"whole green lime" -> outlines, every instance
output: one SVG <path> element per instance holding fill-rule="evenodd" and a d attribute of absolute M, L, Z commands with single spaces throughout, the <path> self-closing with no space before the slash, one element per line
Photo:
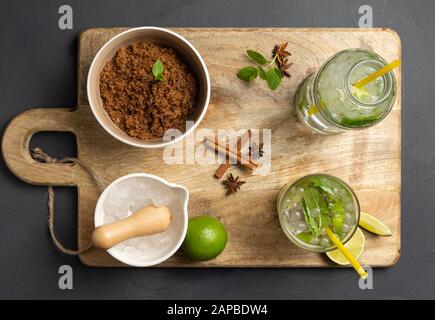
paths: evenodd
<path fill-rule="evenodd" d="M 189 220 L 187 233 L 182 247 L 185 255 L 191 259 L 200 260 L 209 260 L 214 258 L 220 254 L 224 249 L 228 239 L 226 230 L 223 224 L 216 218 L 209 216 L 199 216 Z"/>

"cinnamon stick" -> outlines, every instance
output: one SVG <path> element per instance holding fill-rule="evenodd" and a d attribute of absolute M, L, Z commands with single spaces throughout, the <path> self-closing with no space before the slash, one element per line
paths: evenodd
<path fill-rule="evenodd" d="M 240 152 L 240 151 L 247 141 L 248 143 L 251 137 L 251 131 L 249 128 L 246 133 L 241 137 L 240 136 L 237 140 L 237 151 Z M 218 169 L 216 171 L 214 175 L 217 179 L 220 179 L 225 173 L 230 166 L 231 165 L 229 162 L 228 158 L 227 157 L 227 162 L 220 165 Z"/>
<path fill-rule="evenodd" d="M 254 170 L 258 167 L 257 163 L 249 159 L 250 158 L 247 159 L 241 155 L 240 150 L 236 153 L 232 152 L 227 146 L 223 146 L 216 140 L 218 139 L 213 139 L 208 137 L 205 139 L 205 143 L 208 147 L 212 148 L 218 152 L 225 155 L 230 159 L 236 160 L 235 161 L 239 164 L 240 164 L 244 166 L 250 170 Z"/>

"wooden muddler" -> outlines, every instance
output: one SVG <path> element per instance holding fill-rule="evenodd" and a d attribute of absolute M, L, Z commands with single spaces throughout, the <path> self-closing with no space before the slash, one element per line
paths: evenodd
<path fill-rule="evenodd" d="M 153 205 L 149 205 L 133 214 L 129 217 L 113 223 L 103 225 L 95 229 L 92 235 L 92 242 L 95 247 L 106 250 L 128 239 L 143 236 L 164 232 L 169 227 L 171 220 L 171 213 L 168 207 L 164 206 L 157 207 Z"/>

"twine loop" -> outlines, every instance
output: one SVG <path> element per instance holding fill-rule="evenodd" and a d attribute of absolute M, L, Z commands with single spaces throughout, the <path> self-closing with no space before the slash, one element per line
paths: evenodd
<path fill-rule="evenodd" d="M 67 157 L 60 159 L 51 156 L 44 152 L 41 148 L 36 147 L 30 150 L 30 154 L 34 160 L 44 163 L 67 163 L 80 165 L 84 169 L 86 170 L 97 184 L 99 188 L 100 192 L 104 190 L 104 185 L 93 169 L 81 160 L 77 159 L 78 158 Z M 55 195 L 54 190 L 52 186 L 48 186 L 48 214 L 49 212 L 48 221 L 48 225 L 51 237 L 53 242 L 60 251 L 66 254 L 71 255 L 79 255 L 87 251 L 92 247 L 92 243 L 90 243 L 85 247 L 81 249 L 73 250 L 65 248 L 57 238 L 55 232 L 54 222 L 55 212 L 54 207 Z"/>

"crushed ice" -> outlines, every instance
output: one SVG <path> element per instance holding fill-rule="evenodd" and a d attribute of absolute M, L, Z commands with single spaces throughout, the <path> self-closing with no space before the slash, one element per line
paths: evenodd
<path fill-rule="evenodd" d="M 116 250 L 120 251 L 134 259 L 145 260 L 152 259 L 161 255 L 170 250 L 173 246 L 173 241 L 177 241 L 179 232 L 177 225 L 183 222 L 181 220 L 182 201 L 175 190 L 161 183 L 151 179 L 143 177 L 139 177 L 126 180 L 116 186 L 108 193 L 104 203 L 104 224 L 112 223 L 128 217 L 139 210 L 149 205 L 153 204 L 157 206 L 165 205 L 169 208 L 172 214 L 172 220 L 168 229 L 161 233 L 153 235 L 134 238 L 125 241 L 112 248 Z"/>

